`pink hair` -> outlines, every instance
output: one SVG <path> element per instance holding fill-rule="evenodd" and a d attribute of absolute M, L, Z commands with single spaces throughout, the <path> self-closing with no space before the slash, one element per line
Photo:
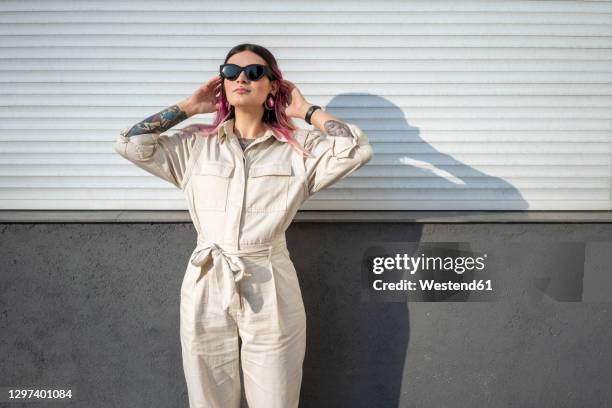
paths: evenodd
<path fill-rule="evenodd" d="M 276 61 L 270 52 L 263 47 L 252 44 L 240 44 L 232 49 L 226 57 L 225 62 L 234 54 L 241 51 L 248 50 L 255 52 L 267 61 L 268 65 L 279 84 L 279 89 L 273 97 L 274 101 L 274 107 L 272 111 L 264 110 L 263 122 L 283 140 L 288 143 L 302 155 L 312 156 L 312 154 L 303 148 L 299 142 L 292 136 L 297 129 L 290 119 L 285 113 L 285 109 L 289 104 L 289 98 L 291 91 L 289 84 L 285 81 Z M 199 129 L 206 136 L 216 135 L 221 124 L 230 119 L 235 118 L 234 109 L 226 98 L 222 81 L 219 86 L 215 98 L 216 114 L 212 124 L 193 124 L 188 127 Z"/>

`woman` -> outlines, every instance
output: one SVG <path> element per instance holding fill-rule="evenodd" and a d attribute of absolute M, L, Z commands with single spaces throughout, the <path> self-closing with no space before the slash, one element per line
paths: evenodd
<path fill-rule="evenodd" d="M 119 154 L 143 169 L 175 185 L 185 192 L 191 217 L 198 235 L 197 245 L 190 259 L 181 287 L 180 330 L 184 370 L 191 407 L 235 408 L 240 406 L 239 362 L 242 366 L 246 398 L 250 408 L 298 407 L 306 342 L 306 317 L 297 275 L 286 246 L 285 233 L 301 204 L 313 194 L 331 185 L 366 164 L 372 158 L 372 149 L 365 134 L 356 125 L 343 122 L 317 106 L 308 103 L 295 85 L 284 79 L 275 59 L 266 48 L 252 44 L 240 44 L 228 52 L 219 74 L 182 101 L 120 132 L 115 149 Z M 217 112 L 213 125 L 197 124 L 165 134 L 161 134 L 192 115 Z M 290 118 L 299 118 L 315 126 L 314 130 L 296 129 Z"/>

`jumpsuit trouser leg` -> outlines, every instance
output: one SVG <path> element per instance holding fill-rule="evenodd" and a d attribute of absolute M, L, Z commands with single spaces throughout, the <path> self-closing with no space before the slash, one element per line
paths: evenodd
<path fill-rule="evenodd" d="M 237 326 L 232 316 L 224 312 L 220 302 L 215 302 L 215 298 L 211 295 L 209 279 L 205 278 L 200 281 L 197 286 L 191 287 L 198 273 L 195 267 L 189 264 L 181 291 L 181 304 L 180 308 L 182 359 L 190 408 L 240 408 L 239 346 Z"/>
<path fill-rule="evenodd" d="M 246 300 L 244 313 L 238 313 L 238 329 L 242 341 L 241 358 L 246 398 L 250 408 L 298 408 L 299 398 L 302 380 L 302 369 L 306 345 L 306 316 L 296 272 L 287 252 L 274 253 L 268 266 L 253 266 L 262 273 L 254 273 L 253 277 L 240 282 Z"/>
<path fill-rule="evenodd" d="M 306 343 L 306 317 L 297 274 L 283 240 L 282 245 L 274 244 L 267 256 L 242 256 L 241 260 L 249 273 L 236 283 L 237 292 L 227 310 L 223 308 L 219 293 L 214 288 L 214 277 L 209 272 L 197 283 L 198 268 L 188 267 L 181 291 L 181 339 L 184 371 L 188 389 L 190 408 L 238 408 L 240 404 L 240 392 L 239 357 L 242 364 L 246 399 L 250 408 L 298 408 Z M 242 346 L 239 351 L 238 336 L 242 339 Z"/>

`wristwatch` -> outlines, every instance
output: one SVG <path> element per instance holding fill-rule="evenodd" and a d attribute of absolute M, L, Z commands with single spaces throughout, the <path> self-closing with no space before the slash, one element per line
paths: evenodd
<path fill-rule="evenodd" d="M 312 115 L 316 109 L 321 109 L 321 107 L 316 105 L 311 105 L 307 112 L 305 116 L 305 120 L 309 125 L 313 125 L 312 124 L 310 120 Z"/>

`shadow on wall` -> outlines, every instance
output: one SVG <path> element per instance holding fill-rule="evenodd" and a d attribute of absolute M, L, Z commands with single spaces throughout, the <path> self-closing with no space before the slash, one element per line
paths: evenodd
<path fill-rule="evenodd" d="M 407 117 L 411 113 L 379 96 L 360 93 L 344 93 L 333 98 L 325 109 L 333 115 L 355 124 L 365 131 L 374 147 L 374 156 L 370 163 L 358 171 L 362 177 L 372 177 L 366 192 L 374 194 L 381 198 L 376 209 L 387 210 L 477 210 L 481 211 L 500 210 L 526 210 L 529 206 L 518 189 L 504 179 L 486 174 L 444 152 L 440 151 L 421 138 L 419 127 L 411 126 Z M 463 130 L 461 135 L 453 135 L 452 121 L 444 120 L 443 123 L 449 123 L 448 128 L 437 127 L 448 136 L 446 140 L 449 144 L 456 139 L 458 143 L 470 138 L 469 132 Z M 492 159 L 483 165 L 491 166 L 496 164 Z"/>
<path fill-rule="evenodd" d="M 297 223 L 292 226 L 288 240 L 296 242 L 291 251 L 302 263 L 297 266 L 308 317 L 308 342 L 300 407 L 399 407 L 402 396 L 406 358 L 409 351 L 410 327 L 408 302 L 371 302 L 360 297 L 366 284 L 360 271 L 370 241 L 422 241 L 422 224 L 405 224 L 400 237 L 395 234 L 391 237 L 385 223 L 368 225 L 368 237 L 363 237 L 363 226 L 358 223 L 343 224 L 343 228 L 314 226 L 310 223 Z M 519 191 L 505 180 L 484 173 L 436 149 L 421 138 L 419 128 L 410 125 L 403 110 L 384 98 L 372 94 L 347 93 L 335 96 L 325 109 L 335 116 L 355 124 L 367 133 L 374 148 L 374 157 L 359 173 L 361 177 L 369 178 L 368 189 L 354 191 L 356 200 L 367 194 L 370 202 L 376 196 L 377 207 L 386 210 L 467 210 L 477 208 L 477 200 L 488 209 L 503 210 L 525 210 L 528 206 Z M 448 243 L 447 251 L 470 252 L 469 244 Z M 452 137 L 453 128 L 444 129 Z M 321 191 L 317 197 L 323 197 L 327 191 Z M 470 301 L 466 298 L 451 301 Z"/>

